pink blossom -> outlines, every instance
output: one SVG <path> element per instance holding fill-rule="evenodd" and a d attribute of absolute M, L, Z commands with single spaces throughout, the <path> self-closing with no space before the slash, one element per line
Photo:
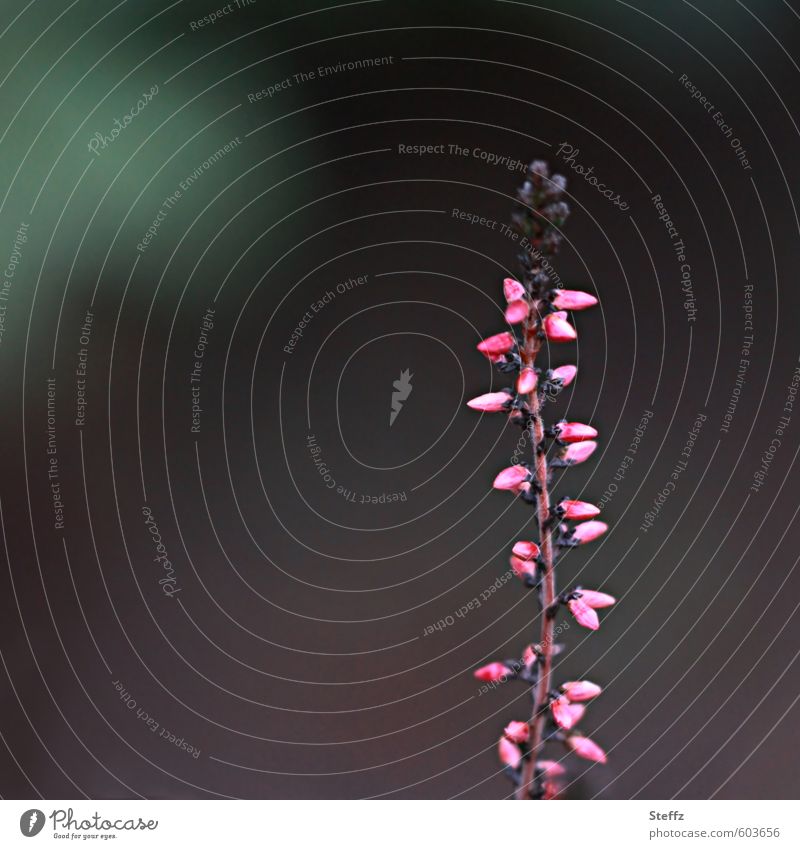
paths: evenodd
<path fill-rule="evenodd" d="M 517 380 L 516 388 L 518 393 L 523 395 L 528 394 L 536 388 L 538 381 L 536 372 L 530 368 L 523 368 L 521 371 Z"/>
<path fill-rule="evenodd" d="M 537 661 L 537 655 L 534 649 L 531 645 L 527 645 L 523 652 L 522 661 L 526 667 L 530 667 L 534 663 Z"/>
<path fill-rule="evenodd" d="M 537 761 L 537 766 L 546 777 L 553 778 L 563 776 L 566 772 L 565 766 L 555 761 L 548 760 Z"/>
<path fill-rule="evenodd" d="M 567 707 L 567 711 L 571 718 L 573 727 L 579 723 L 585 714 L 586 706 L 582 704 L 574 704 L 570 703 Z"/>
<path fill-rule="evenodd" d="M 568 342 L 577 339 L 577 334 L 573 326 L 568 321 L 566 312 L 561 311 L 552 313 L 546 316 L 543 323 L 545 333 L 548 340 L 552 342 Z"/>
<path fill-rule="evenodd" d="M 562 695 L 552 701 L 550 705 L 553 718 L 557 725 L 562 728 L 567 729 L 572 728 L 576 721 L 573 713 L 570 709 L 570 705 L 568 699 Z"/>
<path fill-rule="evenodd" d="M 580 595 L 581 601 L 589 607 L 595 609 L 605 608 L 613 605 L 617 601 L 614 597 L 605 593 L 592 590 L 578 589 Z"/>
<path fill-rule="evenodd" d="M 517 300 L 509 303 L 505 311 L 505 319 L 510 324 L 517 324 L 522 322 L 527 318 L 529 311 L 529 306 L 526 300 Z"/>
<path fill-rule="evenodd" d="M 543 793 L 541 798 L 544 800 L 556 800 L 562 789 L 561 783 L 551 780 L 545 780 L 543 783 Z"/>
<path fill-rule="evenodd" d="M 521 540 L 516 542 L 512 550 L 514 555 L 524 560 L 530 560 L 536 558 L 540 552 L 539 546 L 535 542 Z"/>
<path fill-rule="evenodd" d="M 598 302 L 597 298 L 586 292 L 575 290 L 559 290 L 553 302 L 554 306 L 561 310 L 582 310 L 596 305 Z"/>
<path fill-rule="evenodd" d="M 505 727 L 504 731 L 505 737 L 514 743 L 522 743 L 528 741 L 530 734 L 529 723 L 520 721 L 512 721 Z"/>
<path fill-rule="evenodd" d="M 598 434 L 596 429 L 586 424 L 570 422 L 559 422 L 554 428 L 560 441 L 564 443 L 574 443 L 581 442 L 595 438 Z"/>
<path fill-rule="evenodd" d="M 529 479 L 529 472 L 527 468 L 521 465 L 516 465 L 502 470 L 496 477 L 493 483 L 493 487 L 500 490 L 516 490 L 518 487 Z"/>
<path fill-rule="evenodd" d="M 577 368 L 573 365 L 565 365 L 552 370 L 552 379 L 557 379 L 561 381 L 563 387 L 568 386 L 574 379 L 577 373 Z"/>
<path fill-rule="evenodd" d="M 514 347 L 516 343 L 513 335 L 509 332 L 503 332 L 484 339 L 478 344 L 477 349 L 482 353 L 490 357 L 498 357 L 511 351 Z"/>
<path fill-rule="evenodd" d="M 467 402 L 467 406 L 478 411 L 489 412 L 498 412 L 506 410 L 509 406 L 511 402 L 511 398 L 509 394 L 505 392 L 494 392 L 484 394 L 476 397 Z"/>
<path fill-rule="evenodd" d="M 515 576 L 523 580 L 527 578 L 535 579 L 536 575 L 536 566 L 535 561 L 521 559 L 512 555 L 510 559 L 510 565 Z"/>
<path fill-rule="evenodd" d="M 576 540 L 581 544 L 593 541 L 601 536 L 607 531 L 608 527 L 606 523 L 595 520 L 590 520 L 579 524 L 574 527 L 573 532 L 572 539 Z"/>
<path fill-rule="evenodd" d="M 588 760 L 600 763 L 605 764 L 607 760 L 606 755 L 602 748 L 595 743 L 590 738 L 577 734 L 572 734 L 567 738 L 566 742 L 569 748 L 577 755 Z"/>
<path fill-rule="evenodd" d="M 590 519 L 596 516 L 600 513 L 600 509 L 591 503 L 577 500 L 566 499 L 561 501 L 559 506 L 563 509 L 563 518 L 574 520 Z"/>
<path fill-rule="evenodd" d="M 496 682 L 501 681 L 513 674 L 512 670 L 504 664 L 499 662 L 493 662 L 474 670 L 473 674 L 476 679 L 486 682 Z"/>
<path fill-rule="evenodd" d="M 522 759 L 522 753 L 518 746 L 513 743 L 505 737 L 501 737 L 498 744 L 498 752 L 501 763 L 514 769 L 518 768 Z"/>
<path fill-rule="evenodd" d="M 523 300 L 526 296 L 526 291 L 524 286 L 518 281 L 512 278 L 505 278 L 503 285 L 504 296 L 507 303 L 519 300 Z"/>
<path fill-rule="evenodd" d="M 593 454 L 597 447 L 597 442 L 589 440 L 569 445 L 562 458 L 570 465 L 575 465 L 584 462 Z"/>
<path fill-rule="evenodd" d="M 565 696 L 572 702 L 579 702 L 588 700 L 597 696 L 602 692 L 602 688 L 598 685 L 586 680 L 579 681 L 569 681 L 564 683 L 561 688 Z"/>
<path fill-rule="evenodd" d="M 571 599 L 568 603 L 568 607 L 578 624 L 592 630 L 599 630 L 599 619 L 597 613 L 580 599 Z"/>

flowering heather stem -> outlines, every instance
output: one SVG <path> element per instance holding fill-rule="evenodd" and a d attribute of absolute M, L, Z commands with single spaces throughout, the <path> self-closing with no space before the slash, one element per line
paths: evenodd
<path fill-rule="evenodd" d="M 557 593 L 555 564 L 562 550 L 593 541 L 605 532 L 607 524 L 593 519 L 601 510 L 591 503 L 565 498 L 557 503 L 551 493 L 550 469 L 567 467 L 586 461 L 597 448 L 595 427 L 579 422 L 559 421 L 546 426 L 543 417 L 543 405 L 575 380 L 576 368 L 570 364 L 551 369 L 535 364 L 544 342 L 569 343 L 578 337 L 567 311 L 585 310 L 598 302 L 590 293 L 562 288 L 548 258 L 557 253 L 561 243 L 560 230 L 570 211 L 564 199 L 565 179 L 558 175 L 550 176 L 546 163 L 535 161 L 529 166 L 512 219 L 519 247 L 520 279 L 506 278 L 503 283 L 508 330 L 483 339 L 477 347 L 503 374 L 518 374 L 514 387 L 483 394 L 469 401 L 468 406 L 483 413 L 506 413 L 510 422 L 525 429 L 530 437 L 532 457 L 502 470 L 494 479 L 494 489 L 511 492 L 535 509 L 539 543 L 526 539 L 515 542 L 510 560 L 513 573 L 530 589 L 536 588 L 541 618 L 539 641 L 525 648 L 520 659 L 491 663 L 474 671 L 478 680 L 496 682 L 515 679 L 528 685 L 533 704 L 529 721 L 509 722 L 498 744 L 498 755 L 514 785 L 516 799 L 556 799 L 561 789 L 558 779 L 565 771 L 558 762 L 540 759 L 546 744 L 559 741 L 578 757 L 605 764 L 604 750 L 573 727 L 585 714 L 583 702 L 600 694 L 601 688 L 589 681 L 566 682 L 556 691 L 552 681 L 553 657 L 559 647 L 554 644 L 554 617 L 559 606 L 564 604 L 580 626 L 597 631 L 600 623 L 596 610 L 615 604 L 612 595 L 578 587 Z"/>

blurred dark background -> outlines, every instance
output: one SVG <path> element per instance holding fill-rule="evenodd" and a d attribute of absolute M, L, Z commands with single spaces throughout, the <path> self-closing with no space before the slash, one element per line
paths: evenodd
<path fill-rule="evenodd" d="M 578 362 L 580 376 L 551 411 L 600 428 L 601 452 L 561 481 L 557 492 L 602 502 L 609 535 L 566 558 L 558 579 L 607 590 L 620 599 L 597 633 L 567 629 L 558 679 L 589 678 L 606 687 L 581 727 L 610 752 L 605 768 L 569 759 L 568 798 L 785 798 L 800 793 L 792 742 L 798 733 L 797 503 L 800 408 L 791 404 L 798 365 L 798 9 L 785 2 L 473 2 L 231 3 L 227 11 L 203 2 L 71 5 L 47 0 L 28 10 L 4 1 L 0 95 L 3 427 L 0 718 L 0 792 L 5 797 L 502 797 L 510 792 L 493 750 L 503 724 L 528 715 L 528 694 L 514 683 L 481 695 L 471 669 L 489 660 L 516 656 L 538 631 L 535 599 L 508 581 L 465 617 L 454 615 L 504 574 L 509 543 L 530 531 L 530 510 L 489 488 L 515 449 L 518 432 L 465 409 L 465 400 L 504 382 L 473 349 L 481 336 L 502 330 L 501 280 L 515 269 L 515 246 L 503 232 L 522 173 L 513 164 L 543 157 L 568 178 L 572 213 L 557 270 L 565 285 L 595 292 L 602 308 L 578 316 L 579 343 L 552 351 L 552 363 Z M 390 427 L 392 384 L 410 370 L 412 391 Z M 581 164 L 627 206 L 612 203 L 575 170 Z M 441 146 L 425 156 L 401 152 L 404 144 Z M 154 522 L 170 564 L 155 560 Z M 459 219 L 454 210 L 487 219 L 488 226 Z M 97 133 L 110 139 L 94 154 L 88 146 Z M 678 236 L 658 218 L 666 209 Z M 131 118 L 139 98 L 158 90 Z"/>

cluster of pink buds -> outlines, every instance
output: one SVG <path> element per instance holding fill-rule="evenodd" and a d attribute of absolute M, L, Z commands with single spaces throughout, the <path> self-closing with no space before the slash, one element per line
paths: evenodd
<path fill-rule="evenodd" d="M 578 681 L 563 683 L 560 693 L 552 694 L 550 705 L 552 715 L 556 725 L 560 728 L 568 730 L 572 728 L 582 719 L 585 712 L 585 707 L 582 703 L 600 694 L 602 690 L 599 686 L 588 681 Z"/>
<path fill-rule="evenodd" d="M 530 720 L 509 722 L 498 744 L 499 760 L 514 783 L 517 799 L 556 799 L 566 770 L 559 762 L 543 759 L 545 744 L 558 741 L 577 757 L 604 764 L 607 756 L 597 744 L 577 730 L 586 710 L 586 702 L 601 694 L 601 687 L 589 681 L 567 681 L 558 690 L 553 687 L 553 658 L 561 647 L 554 643 L 554 619 L 560 607 L 565 608 L 580 626 L 596 631 L 601 624 L 597 611 L 615 604 L 615 598 L 602 592 L 575 587 L 558 593 L 556 587 L 556 563 L 571 548 L 594 541 L 607 531 L 607 525 L 596 518 L 601 510 L 591 503 L 570 498 L 552 499 L 553 471 L 585 462 L 597 448 L 597 429 L 586 423 L 560 420 L 546 427 L 542 417 L 544 404 L 573 382 L 578 371 L 573 364 L 544 369 L 536 363 L 539 353 L 551 343 L 570 343 L 578 337 L 569 313 L 596 305 L 598 299 L 586 292 L 555 287 L 548 273 L 552 266 L 544 258 L 556 254 L 561 244 L 561 228 L 570 211 L 563 198 L 566 182 L 561 175 L 550 175 L 546 164 L 537 160 L 529 166 L 513 217 L 513 226 L 519 235 L 521 279 L 504 279 L 505 319 L 511 328 L 482 340 L 477 347 L 503 374 L 516 375 L 512 386 L 473 398 L 467 406 L 484 413 L 505 413 L 508 421 L 523 428 L 529 441 L 530 459 L 501 470 L 494 479 L 494 489 L 510 492 L 534 509 L 537 541 L 525 539 L 514 542 L 509 559 L 512 571 L 537 598 L 541 615 L 541 631 L 537 642 L 524 648 L 521 659 L 490 663 L 476 670 L 474 675 L 483 682 L 521 681 L 531 689 L 532 705 Z"/>

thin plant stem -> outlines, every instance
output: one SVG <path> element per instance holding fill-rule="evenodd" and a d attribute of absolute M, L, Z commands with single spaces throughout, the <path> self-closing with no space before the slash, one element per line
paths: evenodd
<path fill-rule="evenodd" d="M 550 501 L 547 460 L 545 451 L 544 428 L 538 387 L 534 389 L 527 398 L 531 417 L 530 428 L 537 494 L 537 516 L 541 554 L 541 624 L 538 656 L 538 674 L 531 688 L 532 710 L 530 722 L 530 754 L 524 764 L 521 781 L 517 791 L 517 799 L 528 799 L 534 788 L 535 770 L 543 745 L 543 735 L 546 716 L 546 701 L 550 686 L 553 646 L 553 616 L 549 613 L 556 596 L 556 585 L 550 517 Z M 521 352 L 523 367 L 534 368 L 541 341 L 538 302 L 531 311 L 524 330 L 525 344 Z"/>

